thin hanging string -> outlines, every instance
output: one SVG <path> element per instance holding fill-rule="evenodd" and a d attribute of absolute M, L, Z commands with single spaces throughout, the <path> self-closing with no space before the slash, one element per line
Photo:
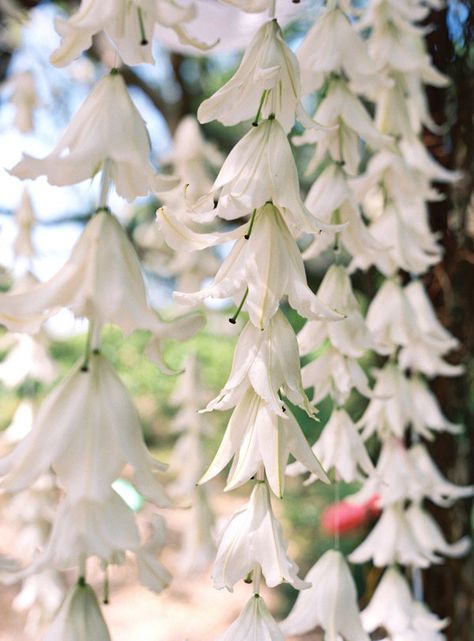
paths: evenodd
<path fill-rule="evenodd" d="M 411 578 L 412 590 L 415 600 L 419 602 L 424 602 L 424 595 L 423 576 L 421 568 L 417 567 L 411 567 Z M 410 429 L 410 439 L 412 445 L 420 442 L 420 436 L 414 429 Z"/>
<path fill-rule="evenodd" d="M 97 211 L 107 209 L 107 204 L 110 188 L 111 179 L 110 174 L 110 159 L 106 158 L 104 161 L 102 170 L 100 191 L 98 204 Z"/>
<path fill-rule="evenodd" d="M 273 19 L 276 17 L 276 0 L 272 0 L 269 9 L 269 16 L 272 20 Z"/>
<path fill-rule="evenodd" d="M 258 563 L 254 563 L 252 574 L 252 579 L 253 589 L 254 595 L 259 595 L 260 591 L 261 578 L 262 574 L 261 567 Z M 265 482 L 265 471 L 263 465 L 260 465 L 257 472 L 256 477 L 257 482 Z"/>
<path fill-rule="evenodd" d="M 336 477 L 334 485 L 334 489 L 335 511 L 335 520 L 334 545 L 334 549 L 338 551 L 340 550 L 340 513 L 338 504 L 340 500 L 340 480 Z"/>

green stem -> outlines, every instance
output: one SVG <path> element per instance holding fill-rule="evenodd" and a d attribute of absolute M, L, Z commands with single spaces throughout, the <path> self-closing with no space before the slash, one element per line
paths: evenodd
<path fill-rule="evenodd" d="M 254 120 L 252 124 L 254 126 L 258 126 L 261 113 L 268 91 L 269 90 L 264 90 L 262 94 L 257 112 L 257 113 Z"/>
<path fill-rule="evenodd" d="M 236 321 L 240 313 L 248 295 L 249 291 L 248 287 L 247 287 L 242 299 L 233 317 L 229 318 L 229 322 L 232 324 L 236 324 Z"/>
<path fill-rule="evenodd" d="M 247 241 L 250 237 L 254 225 L 256 213 L 256 207 L 253 211 L 251 216 L 249 228 L 247 232 L 244 236 L 244 237 Z"/>
<path fill-rule="evenodd" d="M 92 341 L 94 333 L 94 321 L 89 321 L 88 331 L 86 339 L 84 359 L 83 364 L 81 368 L 83 372 L 87 372 L 89 368 L 89 363 L 92 345 Z"/>
<path fill-rule="evenodd" d="M 141 40 L 140 41 L 140 45 L 144 46 L 148 45 L 148 40 L 146 36 L 145 28 L 142 9 L 138 6 L 137 11 L 139 28 Z"/>
<path fill-rule="evenodd" d="M 103 596 L 103 602 L 105 605 L 109 604 L 109 594 L 110 592 L 109 587 L 110 589 L 108 570 L 108 566 L 106 566 L 104 572 Z"/>

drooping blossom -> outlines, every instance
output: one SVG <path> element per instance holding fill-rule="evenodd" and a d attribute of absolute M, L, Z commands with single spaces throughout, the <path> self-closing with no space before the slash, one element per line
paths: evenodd
<path fill-rule="evenodd" d="M 55 25 L 56 30 L 61 37 L 61 45 L 52 53 L 51 62 L 60 67 L 67 65 L 84 51 L 90 48 L 93 36 L 103 31 L 111 40 L 125 63 L 129 65 L 153 62 L 152 47 L 155 24 L 160 24 L 173 30 L 178 37 L 180 42 L 204 49 L 209 48 L 187 34 L 184 25 L 195 17 L 196 11 L 194 4 L 188 2 L 182 3 L 172 0 L 113 0 L 106 2 L 99 0 L 82 0 L 81 5 L 76 13 L 68 19 L 56 18 Z"/>
<path fill-rule="evenodd" d="M 50 567 L 60 569 L 79 568 L 85 559 L 95 556 L 105 564 L 120 564 L 124 562 L 126 552 L 140 550 L 140 539 L 133 512 L 111 487 L 108 494 L 101 501 L 94 501 L 86 498 L 71 502 L 67 495 L 60 503 L 48 541 L 41 551 L 34 556 L 31 564 L 16 574 L 19 579 Z"/>
<path fill-rule="evenodd" d="M 70 309 L 75 316 L 88 318 L 99 326 L 109 322 L 115 323 L 128 334 L 139 328 L 149 330 L 155 335 L 150 348 L 155 359 L 163 370 L 168 370 L 161 358 L 159 339 L 166 337 L 187 338 L 203 323 L 199 317 L 184 317 L 172 323 L 164 323 L 148 304 L 145 285 L 138 258 L 122 227 L 114 216 L 103 210 L 92 217 L 73 249 L 71 256 L 58 273 L 46 282 L 30 287 L 23 292 L 0 294 L 0 322 L 10 330 L 36 333 L 43 322 L 64 307 Z"/>
<path fill-rule="evenodd" d="M 231 490 L 243 484 L 256 474 L 262 464 L 270 486 L 275 495 L 282 497 L 285 471 L 290 453 L 321 481 L 328 482 L 326 474 L 311 450 L 297 422 L 288 407 L 283 418 L 273 412 L 262 398 L 250 388 L 238 403 L 231 417 L 219 448 L 209 468 L 200 481 L 204 483 L 215 476 L 233 459 L 225 490 Z"/>
<path fill-rule="evenodd" d="M 121 74 L 114 70 L 99 81 L 76 113 L 52 152 L 41 160 L 27 155 L 11 170 L 12 174 L 22 179 L 35 178 L 44 174 L 51 184 L 61 186 L 75 184 L 93 177 L 100 169 L 105 167 L 116 188 L 118 194 L 131 201 L 137 197 L 147 195 L 150 191 L 163 192 L 175 187 L 179 181 L 177 177 L 157 175 L 149 160 L 150 152 L 150 141 L 145 123 L 130 97 Z"/>
<path fill-rule="evenodd" d="M 392 639 L 405 639 L 406 641 L 418 639 L 425 641 L 437 641 L 436 636 L 432 638 L 429 634 L 443 629 L 448 623 L 447 619 L 442 620 L 432 613 L 421 603 L 416 601 L 412 596 L 407 580 L 398 569 L 392 567 L 386 570 L 377 586 L 369 604 L 362 613 L 362 621 L 365 629 L 370 633 L 381 627 L 385 629 Z M 404 636 L 407 632 L 414 636 Z"/>
<path fill-rule="evenodd" d="M 300 194 L 297 170 L 289 142 L 283 128 L 275 118 L 269 118 L 250 130 L 235 146 L 228 155 L 214 183 L 210 193 L 194 205 L 197 222 L 211 221 L 218 217 L 229 220 L 234 220 L 250 214 L 270 202 L 280 211 L 284 221 L 295 238 L 304 233 L 317 234 L 323 229 L 337 230 L 337 226 L 325 224 L 312 215 L 304 205 Z M 214 198 L 219 195 L 217 207 L 214 206 Z"/>
<path fill-rule="evenodd" d="M 362 430 L 364 440 L 377 432 L 381 438 L 390 433 L 402 439 L 406 429 L 410 426 L 420 435 L 432 441 L 433 432 L 447 432 L 456 434 L 463 430 L 460 426 L 449 421 L 442 413 L 436 398 L 422 379 L 416 376 L 409 378 L 395 365 L 389 362 L 381 369 L 373 372 L 376 382 L 368 405 L 358 423 Z"/>
<path fill-rule="evenodd" d="M 386 280 L 371 303 L 367 315 L 367 323 L 375 338 L 378 350 L 382 353 L 391 353 L 399 347 L 398 361 L 401 369 L 410 369 L 431 377 L 436 375 L 451 376 L 460 375 L 463 371 L 463 367 L 449 364 L 443 360 L 443 356 L 458 346 L 458 342 L 437 320 L 431 303 L 420 281 L 415 281 L 404 287 L 394 280 Z"/>
<path fill-rule="evenodd" d="M 327 302 L 344 315 L 343 319 L 337 322 L 316 321 L 308 321 L 298 335 L 298 343 L 302 354 L 305 355 L 319 348 L 328 340 L 332 347 L 346 356 L 357 359 L 361 357 L 372 345 L 372 339 L 360 310 L 358 302 L 353 292 L 349 275 L 345 267 L 341 265 L 331 265 L 324 276 L 317 292 L 318 297 L 323 301 Z"/>
<path fill-rule="evenodd" d="M 348 483 L 358 480 L 362 480 L 365 476 L 373 474 L 374 468 L 355 425 L 345 410 L 341 409 L 334 409 L 328 422 L 324 428 L 322 434 L 313 446 L 313 451 L 325 470 L 329 471 L 334 469 L 338 477 Z M 287 467 L 287 475 L 293 475 L 308 472 L 301 463 L 296 462 Z M 313 474 L 305 481 L 305 485 L 315 481 L 317 477 Z"/>
<path fill-rule="evenodd" d="M 328 550 L 310 570 L 304 579 L 312 584 L 309 589 L 300 592 L 292 609 L 287 617 L 280 625 L 283 634 L 292 636 L 306 634 L 319 626 L 323 628 L 326 640 L 341 638 L 345 641 L 369 641 L 369 637 L 363 629 L 357 603 L 357 596 L 355 584 L 343 555 L 335 550 Z"/>
<path fill-rule="evenodd" d="M 360 100 L 351 92 L 345 81 L 341 78 L 332 78 L 329 83 L 326 94 L 314 114 L 314 119 L 326 128 L 322 130 L 307 129 L 302 135 L 293 138 L 293 142 L 298 145 L 313 143 L 317 143 L 314 154 L 308 167 L 308 172 L 313 172 L 328 154 L 332 160 L 343 163 L 345 171 L 351 175 L 356 175 L 362 158 L 360 146 L 360 137 L 373 149 L 379 149 L 391 144 L 391 138 L 379 132 L 375 127 L 367 111 Z"/>
<path fill-rule="evenodd" d="M 272 511 L 269 492 L 265 482 L 258 480 L 251 494 L 249 503 L 240 508 L 231 518 L 224 529 L 219 544 L 212 574 L 214 585 L 217 589 L 226 588 L 231 591 L 237 582 L 244 579 L 259 565 L 268 587 L 273 587 L 285 581 L 297 589 L 309 588 L 309 583 L 302 581 L 298 576 L 298 566 L 287 556 L 287 545 L 283 538 L 282 528 Z"/>
<path fill-rule="evenodd" d="M 315 358 L 304 366 L 302 370 L 302 380 L 305 388 L 313 388 L 314 392 L 311 403 L 316 404 L 329 395 L 335 400 L 337 404 L 342 405 L 347 401 L 352 390 L 356 389 L 360 394 L 368 398 L 372 396 L 372 392 L 369 386 L 368 378 L 363 369 L 356 359 L 346 356 L 332 346 L 325 344 Z"/>
<path fill-rule="evenodd" d="M 295 118 L 302 119 L 305 125 L 312 123 L 304 111 L 300 101 L 301 95 L 299 69 L 295 55 L 287 45 L 277 21 L 273 19 L 263 24 L 256 33 L 247 48 L 238 69 L 228 82 L 209 98 L 201 103 L 197 113 L 198 119 L 202 124 L 216 119 L 228 127 L 249 119 L 261 116 L 266 119 L 272 114 L 279 122 L 286 133 L 294 126 Z"/>
<path fill-rule="evenodd" d="M 384 506 L 401 501 L 408 500 L 418 502 L 426 498 L 441 506 L 450 506 L 457 499 L 470 496 L 474 491 L 472 486 L 458 486 L 445 479 L 430 457 L 425 445 L 418 443 L 407 449 L 401 440 L 389 436 L 384 439 L 381 452 L 376 467 L 376 472 L 365 481 L 363 487 L 349 498 L 351 502 L 364 503 L 376 494 L 378 498 L 379 505 Z M 320 457 L 324 465 L 324 458 Z"/>
<path fill-rule="evenodd" d="M 306 35 L 304 40 L 297 50 L 297 55 L 301 69 L 303 88 L 305 94 L 321 88 L 324 81 L 330 74 L 346 75 L 357 87 L 372 86 L 377 83 L 377 74 L 380 69 L 381 65 L 368 54 L 366 45 L 352 25 L 344 10 L 344 3 L 337 0 L 331 0 L 327 4 L 324 12 L 320 15 Z"/>
<path fill-rule="evenodd" d="M 0 459 L 0 474 L 6 477 L 2 483 L 3 487 L 14 492 L 24 489 L 51 467 L 57 473 L 70 501 L 101 501 L 110 494 L 110 486 L 118 477 L 127 462 L 133 467 L 135 484 L 143 495 L 161 505 L 166 505 L 168 501 L 160 483 L 153 474 L 153 470 L 166 467 L 152 458 L 145 445 L 137 412 L 126 389 L 104 356 L 93 353 L 86 368 L 81 360 L 69 374 L 45 399 L 36 417 L 32 430 L 16 447 L 12 452 Z"/>
<path fill-rule="evenodd" d="M 440 528 L 432 516 L 417 503 L 413 503 L 406 511 L 406 517 L 420 545 L 428 554 L 438 554 L 449 557 L 458 558 L 465 555 L 470 548 L 471 544 L 470 537 L 465 536 L 453 543 L 448 543 L 445 539 L 443 534 Z"/>
<path fill-rule="evenodd" d="M 239 616 L 223 634 L 219 636 L 217 641 L 247 641 L 250 639 L 257 639 L 260 641 L 284 641 L 284 637 L 277 624 L 269 612 L 262 597 L 258 594 L 254 594 L 250 599 Z"/>
<path fill-rule="evenodd" d="M 303 262 L 297 245 L 285 221 L 285 216 L 272 203 L 255 210 L 251 233 L 247 224 L 230 233 L 223 232 L 221 236 L 217 233 L 199 234 L 194 232 L 170 217 L 165 211 L 159 211 L 158 218 L 161 228 L 169 244 L 174 247 L 198 249 L 234 238 L 236 242 L 217 273 L 212 283 L 199 291 L 191 293 L 175 292 L 174 297 L 179 302 L 194 305 L 209 297 L 220 299 L 232 297 L 238 304 L 245 295 L 244 308 L 249 314 L 252 324 L 264 330 L 277 311 L 283 297 L 287 295 L 289 304 L 303 316 L 316 319 L 327 318 L 339 320 L 342 316 L 325 305 L 308 288 Z M 281 255 L 286 256 L 286 261 L 281 261 Z"/>
<path fill-rule="evenodd" d="M 355 199 L 346 173 L 339 163 L 332 162 L 324 169 L 313 184 L 309 191 L 305 201 L 306 207 L 326 223 L 343 223 L 347 224 L 339 232 L 322 234 L 314 237 L 312 244 L 306 249 L 304 256 L 306 260 L 316 257 L 323 251 L 335 243 L 337 237 L 337 247 L 343 247 L 351 256 L 356 256 L 362 253 L 366 254 L 383 252 L 386 248 L 383 242 L 377 241 L 370 233 L 362 218 L 360 207 Z"/>
<path fill-rule="evenodd" d="M 92 639 L 96 641 L 112 641 L 94 591 L 90 585 L 81 580 L 71 588 L 71 589 L 53 622 L 47 630 L 43 641 L 78 641 L 88 641 Z"/>
<path fill-rule="evenodd" d="M 207 405 L 206 411 L 217 409 L 224 410 L 235 406 L 251 387 L 266 403 L 272 412 L 282 417 L 285 415 L 281 399 L 279 395 L 280 391 L 293 403 L 303 408 L 311 415 L 315 413 L 315 409 L 310 405 L 303 388 L 300 369 L 298 347 L 294 331 L 282 312 L 278 310 L 271 318 L 267 328 L 262 331 L 249 322 L 240 334 L 234 353 L 232 368 L 228 379 L 218 396 Z"/>
<path fill-rule="evenodd" d="M 406 511 L 399 502 L 386 507 L 377 523 L 366 539 L 349 556 L 350 561 L 356 563 L 362 563 L 371 559 L 375 566 L 381 567 L 397 563 L 416 567 L 425 568 L 432 564 L 442 562 L 442 558 L 439 554 L 455 557 L 461 556 L 466 553 L 470 545 L 468 536 L 452 544 L 446 542 L 439 528 L 433 519 L 416 504 L 412 504 Z"/>

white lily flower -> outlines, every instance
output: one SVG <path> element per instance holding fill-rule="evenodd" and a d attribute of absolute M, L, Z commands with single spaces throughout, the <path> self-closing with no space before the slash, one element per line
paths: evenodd
<path fill-rule="evenodd" d="M 119 496 L 111 489 L 108 496 L 102 502 L 96 502 L 85 499 L 72 503 L 67 496 L 61 502 L 47 543 L 43 550 L 33 558 L 33 562 L 16 575 L 20 578 L 31 574 L 50 566 L 61 570 L 79 566 L 84 558 L 95 556 L 105 563 L 122 563 L 127 550 L 136 551 L 140 548 L 140 540 L 133 513 Z"/>
<path fill-rule="evenodd" d="M 440 562 L 441 558 L 433 553 L 433 547 L 426 544 L 425 540 L 419 538 L 401 504 L 393 504 L 386 508 L 373 529 L 366 538 L 348 557 L 352 563 L 362 563 L 371 560 L 376 567 L 382 567 L 396 563 L 423 568 L 429 567 L 431 564 Z"/>
<path fill-rule="evenodd" d="M 329 482 L 323 469 L 311 450 L 296 420 L 290 410 L 286 409 L 285 418 L 281 418 L 270 410 L 266 402 L 250 388 L 238 403 L 231 417 L 219 448 L 209 468 L 199 482 L 201 484 L 214 477 L 233 459 L 225 490 L 231 490 L 243 484 L 256 474 L 262 464 L 264 467 L 269 485 L 276 496 L 281 497 L 284 489 L 284 475 L 290 453 L 310 471 L 322 481 Z"/>
<path fill-rule="evenodd" d="M 462 432 L 462 426 L 451 422 L 442 414 L 438 401 L 425 382 L 421 377 L 414 377 L 408 380 L 409 389 L 408 392 L 412 401 L 412 412 L 411 419 L 414 429 L 422 436 L 428 440 L 433 440 L 432 431 L 442 432 L 444 431 L 454 434 L 458 434 Z"/>
<path fill-rule="evenodd" d="M 387 251 L 385 246 L 374 239 L 369 232 L 362 218 L 360 209 L 355 200 L 343 168 L 335 163 L 330 163 L 322 172 L 313 184 L 308 193 L 305 204 L 310 211 L 317 212 L 319 218 L 329 224 L 341 221 L 347 224 L 337 235 L 337 241 L 353 256 L 357 256 L 362 253 Z M 305 260 L 315 257 L 335 242 L 336 234 L 328 232 L 323 235 L 316 236 L 304 255 Z"/>
<path fill-rule="evenodd" d="M 415 73 L 407 74 L 391 73 L 392 85 L 380 88 L 376 94 L 376 114 L 375 121 L 379 130 L 383 132 L 389 132 L 393 135 L 405 139 L 411 139 L 414 134 L 420 135 L 423 124 L 433 131 L 440 133 L 440 129 L 430 116 L 423 84 L 419 76 Z"/>
<path fill-rule="evenodd" d="M 462 176 L 461 172 L 452 171 L 445 168 L 434 160 L 420 140 L 413 136 L 401 140 L 399 144 L 400 150 L 409 168 L 420 172 L 432 181 L 451 183 L 459 180 Z"/>
<path fill-rule="evenodd" d="M 272 511 L 270 495 L 265 481 L 256 482 L 248 504 L 241 508 L 231 517 L 222 534 L 219 544 L 212 574 L 214 585 L 217 589 L 227 588 L 231 592 L 237 582 L 244 579 L 259 565 L 268 587 L 274 587 L 285 581 L 297 589 L 306 589 L 310 584 L 301 580 L 297 575 L 299 567 L 287 556 L 287 545 L 283 538 L 282 528 Z"/>
<path fill-rule="evenodd" d="M 378 496 L 377 505 L 383 508 L 389 505 L 407 500 L 420 500 L 424 495 L 424 479 L 414 464 L 409 452 L 400 439 L 389 436 L 384 438 L 374 474 L 367 479 L 360 490 L 347 499 L 352 503 L 363 504 L 370 500 L 374 495 Z"/>
<path fill-rule="evenodd" d="M 434 438 L 432 432 L 447 432 L 455 434 L 462 432 L 462 427 L 449 421 L 443 416 L 436 398 L 422 379 L 418 377 L 408 378 L 394 365 L 388 364 L 382 369 L 374 372 L 376 382 L 371 400 L 357 426 L 363 427 L 362 436 L 366 439 L 376 432 L 383 438 L 389 433 L 402 439 L 406 428 L 410 425 L 419 434 L 430 441 Z M 303 371 L 303 383 L 305 381 Z"/>
<path fill-rule="evenodd" d="M 262 331 L 249 322 L 240 334 L 235 350 L 231 372 L 225 386 L 214 400 L 210 401 L 206 408 L 207 411 L 218 409 L 223 410 L 234 407 L 251 387 L 267 404 L 270 410 L 281 417 L 285 416 L 279 391 L 293 403 L 303 408 L 312 416 L 316 410 L 310 405 L 303 388 L 301 377 L 298 346 L 294 331 L 283 313 L 279 309 L 270 320 L 267 328 Z"/>
<path fill-rule="evenodd" d="M 364 413 L 358 422 L 358 426 L 363 428 L 362 433 L 364 440 L 368 439 L 376 431 L 382 439 L 390 433 L 402 440 L 406 429 L 410 423 L 414 414 L 412 407 L 412 399 L 410 395 L 409 381 L 400 369 L 395 365 L 388 363 L 381 369 L 373 372 L 376 382 L 373 391 L 373 395 Z"/>
<path fill-rule="evenodd" d="M 426 52 L 423 37 L 426 29 L 412 24 L 422 18 L 418 17 L 426 14 L 426 9 L 413 3 L 395 3 L 390 0 L 383 0 L 372 3 L 368 7 L 359 23 L 359 29 L 372 28 L 368 42 L 368 50 L 372 58 L 381 65 L 401 74 L 410 73 L 416 73 L 425 84 L 431 84 L 437 86 L 446 86 L 447 78 L 433 67 L 429 56 Z"/>
<path fill-rule="evenodd" d="M 394 280 L 387 280 L 382 286 L 371 303 L 367 316 L 367 325 L 374 335 L 380 353 L 389 353 L 402 346 L 398 359 L 401 368 L 422 372 L 428 376 L 442 375 L 447 376 L 454 376 L 463 373 L 463 367 L 450 365 L 440 357 L 457 346 L 459 342 L 443 328 L 436 317 L 430 301 L 420 282 L 414 281 L 404 288 Z"/>
<path fill-rule="evenodd" d="M 145 123 L 130 97 L 121 74 L 115 70 L 102 78 L 83 103 L 69 124 L 56 146 L 49 155 L 40 160 L 27 155 L 12 169 L 11 173 L 21 179 L 36 178 L 41 175 L 45 175 L 51 184 L 60 186 L 69 185 L 81 182 L 92 177 L 105 165 L 118 194 L 131 201 L 137 197 L 147 195 L 150 191 L 163 192 L 175 187 L 179 181 L 177 177 L 156 175 L 149 161 L 150 149 L 150 142 Z"/>
<path fill-rule="evenodd" d="M 284 641 L 284 638 L 277 624 L 269 612 L 262 597 L 258 594 L 254 594 L 247 603 L 245 607 L 238 617 L 227 630 L 226 632 L 218 637 L 217 641 L 249 641 L 249 639 L 257 639 L 260 641 Z"/>
<path fill-rule="evenodd" d="M 459 347 L 459 342 L 440 322 L 437 317 L 432 303 L 421 281 L 414 280 L 404 287 L 404 293 L 415 314 L 416 319 L 416 323 L 419 328 L 422 335 L 428 335 L 432 344 L 437 345 L 437 349 L 442 353 L 446 353 Z"/>
<path fill-rule="evenodd" d="M 319 105 L 314 115 L 314 120 L 327 128 L 321 131 L 306 130 L 301 136 L 293 137 L 293 143 L 299 145 L 317 143 L 314 155 L 307 169 L 308 174 L 316 169 L 328 154 L 333 161 L 343 163 L 347 174 L 357 175 L 361 157 L 360 137 L 373 149 L 379 149 L 386 146 L 392 142 L 391 138 L 379 132 L 375 127 L 369 114 L 361 102 L 349 89 L 346 82 L 341 78 L 333 78 L 330 82 L 325 96 Z"/>
<path fill-rule="evenodd" d="M 331 265 L 327 271 L 319 287 L 317 294 L 322 301 L 330 301 L 336 310 L 344 314 L 345 318 L 339 322 L 313 321 L 308 321 L 298 335 L 298 341 L 302 354 L 307 354 L 321 346 L 327 339 L 333 347 L 344 355 L 353 358 L 360 358 L 373 344 L 360 310 L 359 305 L 352 289 L 350 278 L 345 267 L 341 265 Z"/>
<path fill-rule="evenodd" d="M 430 378 L 437 376 L 460 376 L 464 371 L 463 365 L 452 365 L 443 360 L 440 356 L 433 351 L 433 347 L 430 344 L 430 337 L 426 336 L 426 342 L 419 341 L 404 347 L 400 350 L 398 358 L 400 367 L 404 369 L 411 370 L 415 372 L 419 372 Z"/>
<path fill-rule="evenodd" d="M 352 390 L 356 389 L 360 394 L 366 397 L 372 397 L 372 392 L 369 387 L 367 376 L 355 358 L 347 357 L 332 346 L 326 345 L 321 354 L 304 366 L 302 370 L 302 379 L 304 387 L 314 389 L 312 403 L 317 404 L 329 394 L 338 405 L 343 405 L 347 400 Z M 306 354 L 306 349 L 300 350 L 302 355 Z"/>
<path fill-rule="evenodd" d="M 71 256 L 59 272 L 48 281 L 31 287 L 20 293 L 0 294 L 0 321 L 11 331 L 36 333 L 43 322 L 64 307 L 69 308 L 76 317 L 85 317 L 99 325 L 109 322 L 115 323 L 127 334 L 137 329 L 150 330 L 156 336 L 155 341 L 165 337 L 181 339 L 189 337 L 203 322 L 198 316 L 177 318 L 173 323 L 164 323 L 149 306 L 143 277 L 136 252 L 116 218 L 107 212 L 101 211 L 92 217 L 73 249 Z M 154 359 L 162 369 L 169 372 L 162 360 L 158 342 L 152 345 Z"/>
<path fill-rule="evenodd" d="M 407 164 L 398 147 L 392 147 L 380 150 L 369 159 L 365 172 L 361 175 L 351 179 L 350 184 L 358 201 L 364 203 L 364 210 L 371 219 L 375 220 L 384 210 L 387 202 L 393 202 L 402 205 L 411 205 L 415 202 L 420 204 L 421 217 L 427 219 L 425 201 L 438 199 L 439 195 L 435 189 L 429 185 L 429 181 L 424 173 Z M 367 196 L 371 196 L 372 206 L 366 206 Z M 424 220 L 426 229 L 429 229 L 428 221 Z"/>
<path fill-rule="evenodd" d="M 470 538 L 466 536 L 454 543 L 450 544 L 446 541 L 441 530 L 433 517 L 418 504 L 413 503 L 406 512 L 406 518 L 420 546 L 426 554 L 432 555 L 441 554 L 448 557 L 458 558 L 465 555 L 469 550 L 471 546 Z"/>
<path fill-rule="evenodd" d="M 166 537 L 165 523 L 163 517 L 154 513 L 150 524 L 151 528 L 151 533 L 148 539 L 140 547 L 135 553 L 137 564 L 139 582 L 146 587 L 156 593 L 159 593 L 168 586 L 171 581 L 171 574 L 157 558 L 164 545 Z"/>
<path fill-rule="evenodd" d="M 327 641 L 341 638 L 345 641 L 369 641 L 369 637 L 363 629 L 357 603 L 356 587 L 348 566 L 342 554 L 334 550 L 328 550 L 318 561 L 306 575 L 305 580 L 311 583 L 311 589 L 300 592 L 291 611 L 285 620 L 279 624 L 283 634 L 291 636 L 306 634 L 318 626 L 322 627 L 325 633 L 324 637 Z"/>
<path fill-rule="evenodd" d="M 375 340 L 379 353 L 389 354 L 395 350 L 398 346 L 412 344 L 418 337 L 417 319 L 409 301 L 404 294 L 404 290 L 397 280 L 393 279 L 384 281 L 369 305 L 366 319 L 367 325 Z"/>
<path fill-rule="evenodd" d="M 79 10 L 68 20 L 57 18 L 55 22 L 56 30 L 62 39 L 60 46 L 51 55 L 51 62 L 58 67 L 66 66 L 92 45 L 92 37 L 102 31 L 110 38 L 125 63 L 129 65 L 153 62 L 152 45 L 155 23 L 173 29 L 181 43 L 205 49 L 209 47 L 190 37 L 182 26 L 196 16 L 195 6 L 189 3 L 181 4 L 173 0 L 111 0 L 107 2 L 100 0 L 82 0 Z"/>
<path fill-rule="evenodd" d="M 380 69 L 380 65 L 368 55 L 366 44 L 361 38 L 353 27 L 348 17 L 341 8 L 338 2 L 330 2 L 327 7 L 308 32 L 304 40 L 298 49 L 297 55 L 300 65 L 304 94 L 308 94 L 320 88 L 328 75 L 332 73 L 339 74 L 344 73 L 357 86 L 361 86 L 377 84 L 376 77 Z"/>
<path fill-rule="evenodd" d="M 419 443 L 414 445 L 409 449 L 408 454 L 411 460 L 413 467 L 417 472 L 419 482 L 423 488 L 423 492 L 417 496 L 412 497 L 415 501 L 419 501 L 424 497 L 428 498 L 438 505 L 445 507 L 449 507 L 457 500 L 461 498 L 472 496 L 474 492 L 474 486 L 459 486 L 447 480 L 442 474 L 431 458 L 425 444 Z"/>
<path fill-rule="evenodd" d="M 7 476 L 1 485 L 10 491 L 16 492 L 27 488 L 42 474 L 52 467 L 58 475 L 70 501 L 103 501 L 110 492 L 110 486 L 120 474 L 127 462 L 134 468 L 134 481 L 139 491 L 146 497 L 160 505 L 169 504 L 163 489 L 153 474 L 153 468 L 162 469 L 166 467 L 152 458 L 144 443 L 138 415 L 127 390 L 105 357 L 95 353 L 90 356 L 87 370 L 79 362 L 69 374 L 48 396 L 38 412 L 32 430 L 11 453 L 0 459 L 0 474 Z"/>
<path fill-rule="evenodd" d="M 366 475 L 370 475 L 374 472 L 374 468 L 355 425 L 348 414 L 342 409 L 334 409 L 329 420 L 323 430 L 321 435 L 312 448 L 313 451 L 325 470 L 329 471 L 334 468 L 338 477 L 349 483 L 363 480 Z M 286 473 L 291 476 L 307 472 L 306 468 L 298 461 L 288 466 Z M 303 483 L 307 485 L 317 480 L 313 474 Z"/>
<path fill-rule="evenodd" d="M 197 212 L 196 221 L 203 222 L 213 220 L 216 216 L 229 220 L 237 219 L 247 215 L 271 201 L 281 212 L 283 218 L 295 238 L 304 233 L 314 234 L 326 229 L 337 231 L 339 226 L 329 226 L 321 222 L 310 213 L 303 203 L 300 195 L 297 169 L 288 139 L 282 125 L 274 118 L 269 118 L 250 130 L 229 153 L 214 183 L 211 193 L 196 203 L 193 209 Z M 221 189 L 217 207 L 214 208 L 214 198 Z"/>
<path fill-rule="evenodd" d="M 365 270 L 369 268 L 372 264 L 388 278 L 395 276 L 398 270 L 402 269 L 413 274 L 422 274 L 433 265 L 439 262 L 442 252 L 437 235 L 430 231 L 428 223 L 426 205 L 417 201 L 405 203 L 389 202 L 385 205 L 382 213 L 369 225 L 368 229 L 372 237 L 381 244 L 385 245 L 387 249 L 385 253 L 369 251 L 362 253 L 355 257 L 350 266 L 352 271 L 358 268 Z"/>
<path fill-rule="evenodd" d="M 175 292 L 174 298 L 182 303 L 194 305 L 209 297 L 220 299 L 231 297 L 239 302 L 245 294 L 245 308 L 248 312 L 253 325 L 264 330 L 277 311 L 283 297 L 287 295 L 289 304 L 304 317 L 316 319 L 327 318 L 338 320 L 342 317 L 327 307 L 312 293 L 307 284 L 303 261 L 297 245 L 286 224 L 284 215 L 273 204 L 267 204 L 255 212 L 251 234 L 247 225 L 241 227 L 238 233 L 240 237 L 224 261 L 211 284 L 202 290 L 193 293 Z M 217 234 L 192 234 L 189 229 L 186 233 L 189 238 L 196 237 L 195 248 L 211 242 L 215 244 L 219 239 Z M 179 237 L 183 238 L 183 232 L 177 237 L 176 230 L 185 228 L 175 220 L 169 235 L 174 234 L 177 240 L 171 239 L 178 247 Z M 230 236 L 223 234 L 226 240 Z M 281 256 L 287 257 L 283 262 Z"/>
<path fill-rule="evenodd" d="M 300 101 L 301 94 L 298 62 L 294 54 L 285 42 L 281 29 L 274 18 L 261 26 L 252 39 L 245 52 L 239 67 L 231 79 L 214 94 L 200 105 L 197 113 L 198 119 L 202 124 L 218 119 L 223 125 L 230 126 L 254 117 L 257 123 L 259 115 L 266 119 L 271 113 L 280 123 L 286 133 L 293 127 L 296 118 L 302 118 L 303 124 L 311 120 L 304 111 Z"/>
<path fill-rule="evenodd" d="M 404 288 L 404 294 L 412 309 L 416 321 L 418 337 L 409 344 L 403 347 L 399 354 L 399 362 L 401 367 L 421 372 L 430 377 L 438 375 L 447 376 L 456 376 L 462 374 L 465 369 L 460 365 L 456 366 L 447 363 L 440 357 L 459 346 L 459 341 L 443 327 L 437 318 L 431 302 L 421 282 L 415 280 Z"/>
<path fill-rule="evenodd" d="M 86 583 L 78 582 L 69 592 L 54 620 L 46 632 L 43 641 L 84 641 L 112 641 L 94 590 Z"/>
<path fill-rule="evenodd" d="M 429 612 L 424 605 L 414 600 L 406 579 L 397 568 L 392 567 L 386 570 L 377 586 L 369 604 L 361 614 L 364 627 L 369 633 L 373 632 L 378 628 L 383 628 L 390 634 L 390 638 L 394 640 L 414 641 L 418 639 L 422 641 L 437 641 L 436 638 L 422 636 L 423 634 L 443 629 L 448 623 L 447 619 L 441 620 L 435 615 Z M 412 630 L 417 632 L 419 636 L 409 637 L 402 636 Z"/>

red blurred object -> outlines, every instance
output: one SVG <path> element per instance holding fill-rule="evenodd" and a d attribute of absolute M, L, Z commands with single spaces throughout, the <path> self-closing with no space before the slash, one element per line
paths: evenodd
<path fill-rule="evenodd" d="M 359 505 L 343 501 L 338 502 L 331 505 L 324 510 L 321 519 L 321 528 L 326 534 L 331 535 L 338 533 L 341 534 L 351 531 L 363 525 L 381 512 L 378 506 L 378 495 L 374 495 L 370 500 L 363 504 Z"/>

